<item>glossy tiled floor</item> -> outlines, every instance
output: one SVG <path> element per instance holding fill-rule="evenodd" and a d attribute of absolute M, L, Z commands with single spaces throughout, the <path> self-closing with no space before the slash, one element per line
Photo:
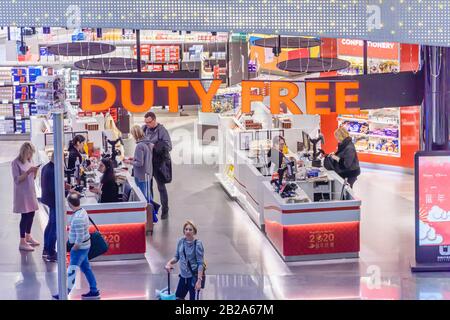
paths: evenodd
<path fill-rule="evenodd" d="M 170 194 L 170 219 L 157 223 L 153 237 L 148 237 L 148 250 L 145 260 L 139 261 L 95 263 L 93 267 L 104 299 L 154 299 L 155 289 L 165 287 L 166 276 L 163 270 L 164 263 L 173 255 L 176 242 L 181 234 L 181 226 L 185 219 L 192 219 L 198 224 L 200 237 L 205 244 L 207 252 L 208 272 L 207 287 L 203 294 L 203 299 L 422 299 L 450 299 L 450 274 L 411 275 L 409 263 L 414 254 L 413 176 L 390 172 L 365 170 L 355 186 L 356 194 L 362 199 L 361 252 L 359 259 L 285 264 L 263 235 L 236 203 L 230 200 L 215 179 L 216 165 L 175 165 L 174 170 L 174 182 L 168 186 Z M 12 191 L 9 162 L 18 148 L 18 143 L 0 143 L 0 237 L 0 299 L 49 299 L 56 289 L 56 264 L 45 264 L 40 257 L 40 250 L 33 253 L 23 254 L 18 251 L 18 227 L 19 217 L 11 213 Z M 169 128 L 181 127 L 193 133 L 195 117 L 163 118 Z M 76 300 L 86 287 L 83 279 L 80 287 L 71 296 Z M 37 222 L 32 232 L 42 241 L 41 225 Z M 212 152 L 215 148 L 205 148 L 203 152 Z M 175 286 L 176 275 L 172 277 Z"/>

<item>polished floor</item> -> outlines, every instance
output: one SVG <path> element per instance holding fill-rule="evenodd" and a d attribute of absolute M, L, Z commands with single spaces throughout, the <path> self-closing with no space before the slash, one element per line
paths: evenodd
<path fill-rule="evenodd" d="M 174 166 L 174 181 L 168 186 L 170 197 L 170 216 L 168 220 L 158 222 L 152 237 L 148 237 L 146 260 L 121 262 L 97 262 L 93 267 L 104 299 L 155 299 L 155 290 L 165 287 L 167 280 L 163 266 L 173 256 L 176 242 L 181 235 L 182 224 L 187 219 L 195 220 L 199 229 L 199 237 L 205 243 L 208 268 L 207 286 L 202 295 L 202 299 L 450 299 L 450 274 L 442 273 L 419 275 L 411 274 L 409 264 L 414 255 L 413 175 L 365 169 L 355 186 L 356 195 L 362 200 L 361 241 L 360 259 L 297 263 L 284 263 L 267 240 L 238 205 L 229 198 L 215 179 L 216 165 L 183 164 Z M 18 230 L 19 216 L 12 214 L 12 182 L 9 163 L 18 150 L 20 143 L 0 142 L 0 293 L 0 299 L 49 299 L 56 290 L 56 264 L 46 263 L 40 257 L 41 249 L 31 253 L 21 253 L 18 249 Z M 160 117 L 172 133 L 179 129 L 193 133 L 195 117 Z M 70 298 L 77 299 L 87 288 L 83 278 Z M 32 231 L 37 239 L 42 241 L 42 224 L 37 220 Z M 192 148 L 191 153 L 215 153 L 215 147 Z M 172 275 L 174 286 L 177 276 Z M 138 123 L 142 118 L 136 117 Z"/>

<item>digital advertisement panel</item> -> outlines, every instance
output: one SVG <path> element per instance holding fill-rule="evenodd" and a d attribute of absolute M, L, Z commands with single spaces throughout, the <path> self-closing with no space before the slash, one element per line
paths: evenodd
<path fill-rule="evenodd" d="M 449 182 L 450 174 L 450 153 L 437 152 L 433 153 L 421 153 L 416 154 L 416 258 L 417 262 L 424 263 L 450 262 L 450 186 Z"/>

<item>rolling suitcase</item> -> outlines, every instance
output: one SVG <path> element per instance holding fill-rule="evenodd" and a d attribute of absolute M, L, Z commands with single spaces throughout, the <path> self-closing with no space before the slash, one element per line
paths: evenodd
<path fill-rule="evenodd" d="M 159 299 L 162 300 L 176 300 L 176 297 L 174 293 L 171 294 L 170 287 L 170 274 L 171 273 L 167 272 L 168 284 L 167 288 L 162 289 L 159 293 Z"/>

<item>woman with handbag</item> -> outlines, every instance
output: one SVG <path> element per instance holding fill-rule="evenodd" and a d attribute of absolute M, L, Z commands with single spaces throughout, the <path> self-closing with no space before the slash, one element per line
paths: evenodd
<path fill-rule="evenodd" d="M 197 229 L 193 222 L 189 221 L 186 221 L 183 228 L 184 237 L 178 241 L 175 256 L 166 265 L 165 267 L 168 273 L 173 269 L 173 265 L 180 261 L 180 270 L 179 281 L 176 293 L 177 300 L 184 300 L 189 291 L 190 296 L 190 300 L 195 300 L 196 292 L 204 288 L 205 279 L 204 269 L 205 271 L 204 258 L 204 248 L 202 242 L 194 237 L 197 235 Z"/>
<path fill-rule="evenodd" d="M 71 219 L 68 243 L 69 245 L 73 245 L 70 251 L 70 260 L 67 272 L 68 276 L 68 293 L 70 293 L 75 283 L 76 277 L 76 272 L 79 267 L 83 272 L 89 284 L 90 290 L 87 294 L 82 294 L 82 299 L 100 299 L 100 293 L 97 287 L 96 279 L 89 263 L 88 256 L 91 245 L 91 239 L 89 231 L 89 218 L 86 210 L 80 207 L 80 198 L 78 194 L 72 193 L 67 198 L 69 206 L 73 212 Z M 59 299 L 59 295 L 54 295 L 53 299 Z"/>

